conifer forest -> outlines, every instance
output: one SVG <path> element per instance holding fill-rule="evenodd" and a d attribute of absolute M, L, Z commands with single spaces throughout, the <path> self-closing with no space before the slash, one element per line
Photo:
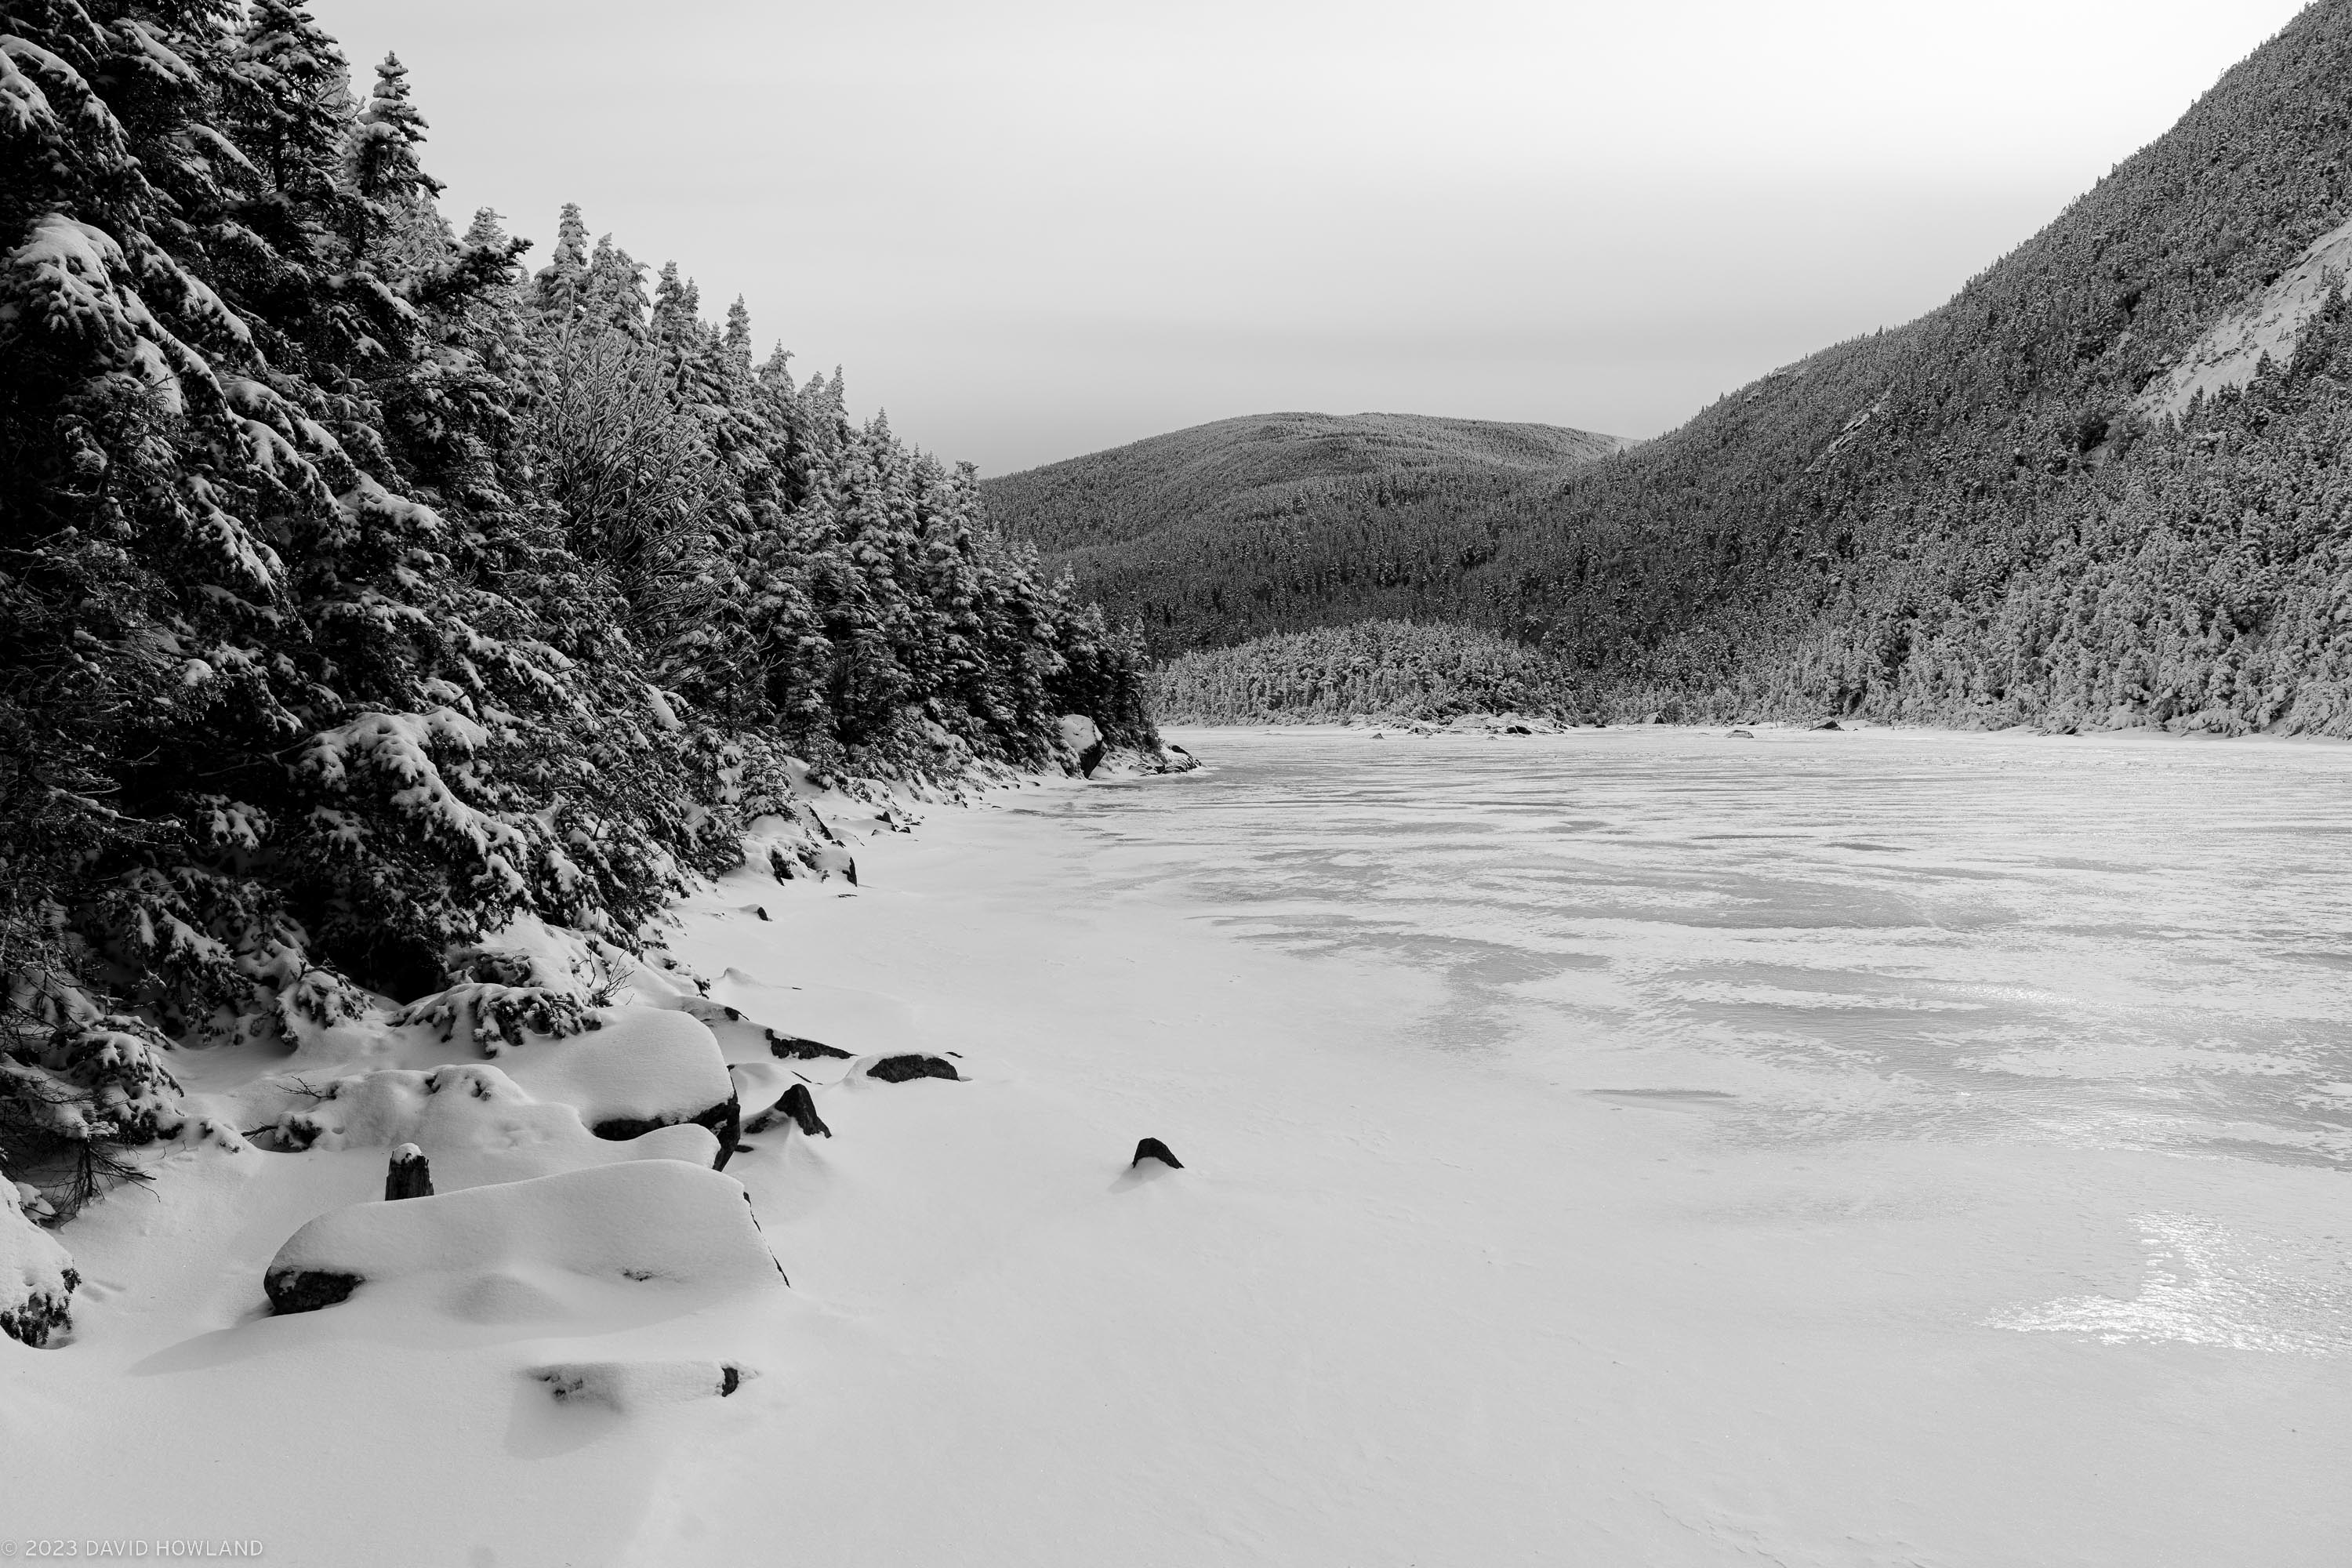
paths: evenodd
<path fill-rule="evenodd" d="M 0 76 L 0 971 L 7 977 L 0 1149 L 147 1141 L 168 1127 L 164 1038 L 347 1016 L 370 989 L 404 999 L 444 985 L 443 957 L 523 909 L 627 946 L 686 878 L 740 860 L 740 826 L 782 798 L 786 757 L 845 775 L 957 778 L 974 763 L 1041 763 L 1075 712 L 1118 743 L 1152 745 L 1136 644 L 985 521 L 973 478 L 845 413 L 842 373 L 794 375 L 785 351 L 758 348 L 745 301 L 711 314 L 674 266 L 654 270 L 567 206 L 553 255 L 532 259 L 486 210 L 456 233 L 435 206 L 425 118 L 398 58 L 353 77 L 331 38 L 289 0 L 121 5 L 44 0 L 6 5 Z"/>

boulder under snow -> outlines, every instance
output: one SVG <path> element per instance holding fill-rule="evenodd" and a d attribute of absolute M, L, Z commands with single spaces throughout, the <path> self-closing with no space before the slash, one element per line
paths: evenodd
<path fill-rule="evenodd" d="M 1092 719 L 1078 713 L 1062 716 L 1058 722 L 1064 770 L 1089 777 L 1102 760 L 1106 750 L 1104 737 Z"/>
<path fill-rule="evenodd" d="M 278 1150 L 385 1148 L 412 1143 L 436 1163 L 444 1188 L 532 1178 L 626 1159 L 667 1158 L 716 1165 L 721 1153 L 713 1131 L 686 1121 L 657 1126 L 633 1140 L 613 1141 L 593 1135 L 573 1105 L 533 1097 L 505 1070 L 537 1052 L 570 1051 L 580 1040 L 539 1043 L 503 1058 L 504 1066 L 484 1063 L 452 1064 L 429 1070 L 381 1069 L 329 1080 L 284 1080 L 277 1088 L 294 1105 L 278 1115 L 271 1131 Z"/>
<path fill-rule="evenodd" d="M 535 1041 L 501 1058 L 500 1066 L 534 1100 L 569 1103 L 590 1131 L 605 1139 L 632 1139 L 664 1126 L 690 1122 L 708 1128 L 719 1139 L 722 1165 L 740 1121 L 725 1057 L 710 1029 L 682 1011 L 631 1006 L 599 1014 L 600 1028 L 562 1039 Z"/>
<path fill-rule="evenodd" d="M 396 1202 L 361 1203 L 318 1216 L 283 1244 L 265 1273 L 265 1290 L 278 1313 L 308 1311 L 340 1302 L 364 1286 L 438 1278 L 457 1288 L 451 1299 L 478 1318 L 560 1300 L 565 1279 L 735 1291 L 780 1285 L 782 1274 L 755 1222 L 742 1184 L 705 1166 L 649 1159 Z"/>

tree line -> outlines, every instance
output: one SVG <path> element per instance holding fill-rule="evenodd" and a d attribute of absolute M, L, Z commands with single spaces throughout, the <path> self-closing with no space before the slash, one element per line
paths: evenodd
<path fill-rule="evenodd" d="M 793 772 L 938 778 L 1049 757 L 1063 713 L 1090 715 L 1114 743 L 1154 745 L 1136 642 L 987 524 L 970 468 L 946 466 L 847 411 L 840 373 L 796 380 L 782 350 L 760 356 L 740 299 L 714 325 L 674 266 L 650 271 L 567 206 L 554 253 L 535 271 L 490 211 L 455 231 L 422 160 L 426 124 L 394 58 L 359 92 L 333 40 L 289 0 L 8 0 L 0 5 L 0 1149 L 142 1140 L 162 1131 L 166 1040 L 281 1034 L 445 984 L 446 953 L 524 910 L 631 946 L 686 879 L 735 864 L 744 824 L 788 803 Z"/>

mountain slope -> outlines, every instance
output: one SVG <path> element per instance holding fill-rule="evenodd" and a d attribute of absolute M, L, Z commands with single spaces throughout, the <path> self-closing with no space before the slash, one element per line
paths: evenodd
<path fill-rule="evenodd" d="M 1150 552 L 1150 541 L 1163 533 L 1294 515 L 1363 481 L 1498 480 L 1556 473 L 1625 448 L 1621 438 L 1556 426 L 1384 414 L 1279 413 L 1218 421 L 982 482 L 982 494 L 998 526 L 1051 554 L 1129 546 Z"/>
<path fill-rule="evenodd" d="M 1676 685 L 1705 708 L 1856 710 L 1933 721 L 2352 730 L 2352 590 L 2346 521 L 2352 489 L 2336 464 L 2352 435 L 2352 323 L 2307 275 L 2315 247 L 2352 215 L 2352 0 L 2323 0 L 2221 79 L 2169 133 L 2121 165 L 2044 230 L 1918 322 L 1830 348 L 1722 400 L 1667 437 L 1570 472 L 1391 487 L 1374 506 L 1163 529 L 1148 552 L 1105 542 L 1059 555 L 1119 615 L 1143 621 L 1162 650 L 1372 616 L 1461 618 L 1546 645 L 1601 684 Z M 2225 360 L 2234 365 L 2174 418 L 2169 390 Z M 2252 332 L 2273 346 L 2270 363 L 2234 350 Z"/>

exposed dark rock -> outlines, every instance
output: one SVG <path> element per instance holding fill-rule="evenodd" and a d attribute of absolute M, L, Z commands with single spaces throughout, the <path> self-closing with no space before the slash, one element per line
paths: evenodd
<path fill-rule="evenodd" d="M 1753 739 L 1754 737 L 1751 731 L 1744 729 L 1735 729 L 1727 732 L 1727 738 L 1738 739 Z"/>
<path fill-rule="evenodd" d="M 725 1397 L 732 1394 L 740 1386 L 742 1380 L 741 1369 L 730 1364 L 722 1364 L 719 1395 Z"/>
<path fill-rule="evenodd" d="M 1834 719 L 1824 721 L 1812 726 L 1813 730 L 1819 731 L 1839 731 L 1843 728 Z"/>
<path fill-rule="evenodd" d="M 1183 1165 L 1163 1142 L 1156 1138 L 1147 1137 L 1139 1141 L 1130 1163 L 1130 1168 L 1148 1159 L 1157 1160 L 1171 1169 L 1183 1169 Z"/>
<path fill-rule="evenodd" d="M 1520 724 L 1511 724 L 1505 726 L 1503 732 L 1509 735 L 1531 735 L 1533 731 L 1530 727 Z"/>
<path fill-rule="evenodd" d="M 849 1058 L 853 1053 L 810 1039 L 771 1030 L 764 1031 L 772 1052 L 774 1057 L 791 1059 Z"/>
<path fill-rule="evenodd" d="M 887 1082 L 902 1082 L 919 1078 L 937 1078 L 955 1080 L 961 1078 L 952 1064 L 938 1057 L 911 1053 L 883 1058 L 866 1068 L 866 1076 Z"/>
<path fill-rule="evenodd" d="M 760 1133 L 786 1121 L 796 1125 L 804 1135 L 831 1137 L 831 1132 L 815 1110 L 807 1085 L 797 1082 L 787 1089 L 778 1101 L 746 1124 L 746 1132 Z"/>
<path fill-rule="evenodd" d="M 733 1153 L 742 1130 L 740 1101 L 731 1092 L 726 1100 L 688 1117 L 667 1117 L 656 1119 L 614 1118 L 595 1123 L 590 1130 L 595 1136 L 612 1141 L 628 1141 L 664 1126 L 688 1121 L 705 1127 L 715 1134 L 719 1144 L 712 1168 L 723 1169 Z"/>
<path fill-rule="evenodd" d="M 282 1315 L 316 1310 L 346 1300 L 364 1279 L 359 1275 L 330 1271 L 289 1269 L 269 1273 L 265 1279 L 265 1289 L 276 1313 Z"/>
<path fill-rule="evenodd" d="M 1106 752 L 1106 743 L 1098 737 L 1079 754 L 1078 762 L 1081 776 L 1090 777 L 1100 763 Z"/>
<path fill-rule="evenodd" d="M 434 1193 L 427 1157 L 415 1144 L 403 1144 L 393 1151 L 387 1174 L 384 1194 L 386 1201 L 432 1196 Z"/>

